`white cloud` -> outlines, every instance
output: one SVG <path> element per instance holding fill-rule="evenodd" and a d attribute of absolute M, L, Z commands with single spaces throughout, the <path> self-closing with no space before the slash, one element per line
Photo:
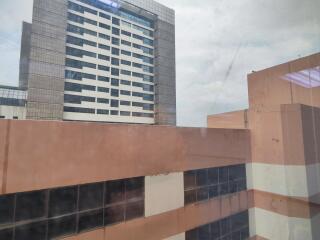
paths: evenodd
<path fill-rule="evenodd" d="M 318 12 L 320 5 L 319 0 L 307 0 L 303 1 L 297 0 L 244 0 L 240 1 L 228 0 L 204 0 L 200 1 L 182 0 L 158 0 L 159 2 L 176 9 L 177 77 L 178 124 L 186 126 L 206 126 L 206 115 L 227 111 L 235 110 L 247 107 L 247 84 L 246 76 L 253 70 L 258 70 L 320 51 L 320 16 Z"/>
<path fill-rule="evenodd" d="M 158 0 L 158 1 L 176 10 L 177 79 L 177 96 L 178 124 L 185 126 L 205 126 L 207 114 L 239 109 L 247 107 L 247 90 L 246 75 L 252 71 L 261 69 L 320 51 L 320 1 L 316 0 L 243 0 L 239 1 L 229 0 L 204 0 L 200 1 L 188 0 Z M 0 51 L 2 52 L 0 60 L 0 83 L 17 84 L 21 26 L 22 20 L 31 21 L 32 5 L 32 0 L 2 0 L 0 4 Z"/>

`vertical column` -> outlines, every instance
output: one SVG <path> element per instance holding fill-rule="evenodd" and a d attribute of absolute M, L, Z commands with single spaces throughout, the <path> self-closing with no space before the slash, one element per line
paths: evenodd
<path fill-rule="evenodd" d="M 28 88 L 27 119 L 33 119 L 58 120 L 62 120 L 63 116 L 64 90 L 65 51 L 66 41 L 67 9 L 67 0 L 34 0 L 33 15 L 33 20 L 30 43 L 31 46 L 29 62 L 28 80 Z"/>
<path fill-rule="evenodd" d="M 158 19 L 156 23 L 155 40 L 155 108 L 155 119 L 157 124 L 166 125 L 176 125 L 176 75 L 175 52 L 175 26 L 172 24 Z"/>
<path fill-rule="evenodd" d="M 22 31 L 21 48 L 20 57 L 19 76 L 19 87 L 25 89 L 27 88 L 28 84 L 28 76 L 29 66 L 30 52 L 31 42 L 32 24 L 25 22 L 23 22 Z"/>

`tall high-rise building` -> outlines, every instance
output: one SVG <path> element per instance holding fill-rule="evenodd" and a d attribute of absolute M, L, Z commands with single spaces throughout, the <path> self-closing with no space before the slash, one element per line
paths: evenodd
<path fill-rule="evenodd" d="M 24 23 L 22 36 L 19 84 L 21 88 L 28 88 L 26 118 L 31 119 L 112 122 L 137 123 L 172 125 L 176 124 L 175 50 L 175 11 L 152 0 L 129 0 L 123 1 L 101 0 L 34 0 L 32 24 Z"/>

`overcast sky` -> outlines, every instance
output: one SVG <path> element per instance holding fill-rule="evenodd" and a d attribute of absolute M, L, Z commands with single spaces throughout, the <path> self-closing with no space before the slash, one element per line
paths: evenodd
<path fill-rule="evenodd" d="M 177 82 L 177 100 L 178 122 L 179 126 L 206 126 L 206 116 L 210 114 L 247 108 L 247 90 L 246 75 L 253 70 L 258 70 L 314 53 L 320 52 L 320 0 L 175 0 L 157 0 L 162 3 L 176 10 Z M 32 8 L 32 0 L 0 0 L 0 84 L 17 85 L 21 31 L 22 20 L 31 22 Z"/>

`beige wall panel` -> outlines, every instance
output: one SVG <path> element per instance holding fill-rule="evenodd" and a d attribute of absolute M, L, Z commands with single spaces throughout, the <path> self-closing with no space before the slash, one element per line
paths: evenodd
<path fill-rule="evenodd" d="M 165 175 L 153 176 L 149 176 L 145 177 L 145 215 L 146 217 L 155 215 L 183 207 L 184 205 L 184 175 L 181 171 L 180 173 L 172 173 Z"/>

